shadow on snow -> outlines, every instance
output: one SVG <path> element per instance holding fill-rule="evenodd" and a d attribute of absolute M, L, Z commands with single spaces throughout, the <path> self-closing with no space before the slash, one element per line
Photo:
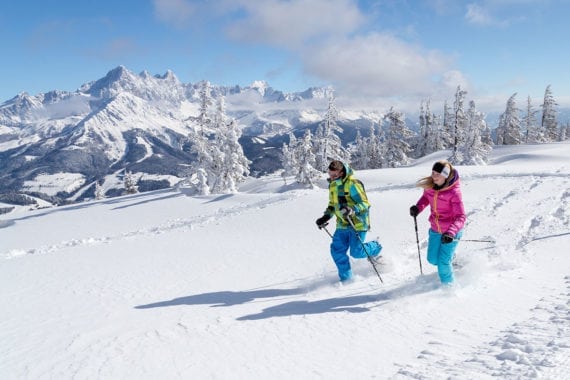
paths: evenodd
<path fill-rule="evenodd" d="M 297 315 L 320 314 L 334 312 L 343 312 L 360 313 L 369 311 L 374 307 L 380 306 L 378 302 L 402 298 L 432 291 L 438 288 L 439 282 L 435 274 L 420 277 L 410 282 L 378 294 L 373 294 L 337 297 L 313 301 L 301 300 L 292 301 L 269 307 L 256 314 L 244 315 L 236 319 L 241 321 L 250 320 L 256 320 Z M 147 309 L 186 305 L 209 305 L 213 307 L 225 307 L 243 304 L 265 298 L 277 299 L 281 297 L 286 297 L 307 294 L 307 287 L 284 289 L 279 288 L 271 289 L 260 289 L 244 291 L 224 291 L 200 294 L 176 298 L 170 300 L 135 306 L 135 309 Z"/>
<path fill-rule="evenodd" d="M 145 305 L 141 305 L 134 307 L 137 309 L 145 309 L 162 307 L 185 305 L 198 305 L 202 304 L 214 307 L 230 306 L 242 304 L 253 301 L 260 298 L 271 298 L 294 295 L 300 294 L 304 291 L 300 289 L 263 289 L 265 290 L 242 291 L 224 291 L 200 294 L 177 298 L 167 301 L 163 301 Z"/>

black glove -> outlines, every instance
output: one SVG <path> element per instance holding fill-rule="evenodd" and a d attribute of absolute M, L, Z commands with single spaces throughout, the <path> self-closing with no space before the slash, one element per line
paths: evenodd
<path fill-rule="evenodd" d="M 353 209 L 347 206 L 342 206 L 339 211 L 341 212 L 341 213 L 345 218 L 353 214 L 354 213 Z"/>
<path fill-rule="evenodd" d="M 322 228 L 331 218 L 331 216 L 327 214 L 324 214 L 324 215 L 316 220 L 316 223 L 319 228 Z"/>
<path fill-rule="evenodd" d="M 410 207 L 410 214 L 412 217 L 416 217 L 419 213 L 419 210 L 417 206 L 415 205 L 414 205 Z"/>
<path fill-rule="evenodd" d="M 454 238 L 454 236 L 448 233 L 444 233 L 441 238 L 442 245 L 443 244 L 447 244 L 453 242 Z"/>

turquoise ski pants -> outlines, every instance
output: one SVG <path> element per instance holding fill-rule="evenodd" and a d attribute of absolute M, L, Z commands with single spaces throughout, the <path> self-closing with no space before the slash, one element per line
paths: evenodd
<path fill-rule="evenodd" d="M 437 266 L 440 280 L 442 284 L 449 284 L 454 282 L 454 276 L 452 263 L 459 240 L 463 234 L 462 230 L 457 233 L 453 242 L 445 244 L 441 243 L 441 238 L 442 234 L 429 229 L 429 234 L 427 254 L 427 259 L 430 264 Z"/>

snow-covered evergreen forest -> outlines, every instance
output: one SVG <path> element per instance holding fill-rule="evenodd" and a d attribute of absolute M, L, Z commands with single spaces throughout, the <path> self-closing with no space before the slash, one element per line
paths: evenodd
<path fill-rule="evenodd" d="M 334 159 L 348 160 L 355 169 L 393 168 L 407 165 L 413 160 L 441 150 L 447 150 L 451 152 L 448 160 L 456 165 L 485 165 L 494 145 L 509 145 L 542 143 L 562 141 L 570 138 L 570 123 L 561 124 L 557 120 L 556 102 L 549 85 L 546 89 L 543 102 L 540 106 L 542 110 L 542 118 L 538 119 L 536 110 L 529 96 L 526 101 L 526 106 L 523 111 L 516 106 L 516 93 L 511 96 L 506 103 L 505 110 L 500 116 L 498 127 L 493 133 L 485 119 L 485 114 L 478 110 L 475 101 L 467 99 L 467 92 L 458 86 L 452 104 L 444 103 L 443 117 L 432 111 L 429 99 L 421 104 L 417 132 L 406 125 L 405 115 L 392 108 L 376 123 L 370 126 L 365 138 L 358 130 L 355 140 L 346 147 L 341 145 L 338 133 L 342 133 L 342 129 L 337 123 L 336 117 L 338 113 L 333 94 L 329 98 L 329 107 L 315 135 L 306 129 L 303 139 L 298 139 L 290 132 L 290 143 L 283 146 L 283 177 L 294 176 L 297 182 L 311 186 L 319 177 L 327 162 Z"/>
<path fill-rule="evenodd" d="M 477 109 L 475 101 L 467 99 L 467 92 L 458 86 L 451 104 L 446 102 L 440 115 L 433 111 L 429 99 L 420 104 L 418 125 L 411 127 L 406 124 L 406 118 L 403 113 L 391 108 L 365 131 L 357 130 L 355 140 L 343 146 L 341 139 L 343 129 L 338 122 L 338 111 L 333 90 L 328 93 L 328 106 L 315 132 L 307 128 L 302 136 L 296 136 L 293 130 L 289 132 L 288 143 L 284 143 L 282 149 L 283 180 L 293 177 L 300 184 L 311 186 L 319 179 L 331 160 L 338 159 L 348 162 L 356 169 L 394 168 L 409 165 L 411 161 L 441 150 L 450 150 L 448 160 L 456 165 L 485 165 L 494 145 L 511 145 L 545 143 L 570 139 L 570 123 L 558 123 L 556 104 L 550 85 L 546 88 L 543 101 L 539 106 L 542 111 L 541 118 L 531 98 L 527 97 L 524 109 L 517 107 L 517 93 L 513 94 L 507 101 L 496 130 L 492 131 L 487 122 L 485 114 Z M 198 116 L 189 120 L 189 137 L 196 159 L 187 169 L 187 186 L 196 194 L 233 193 L 249 174 L 249 163 L 238 141 L 241 135 L 236 120 L 228 117 L 225 109 L 224 96 L 214 100 L 211 94 L 209 82 L 205 81 L 200 94 L 200 110 Z"/>

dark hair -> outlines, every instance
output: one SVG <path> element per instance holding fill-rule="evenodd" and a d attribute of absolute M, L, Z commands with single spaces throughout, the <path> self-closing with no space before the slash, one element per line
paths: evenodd
<path fill-rule="evenodd" d="M 344 165 L 341 161 L 337 160 L 333 160 L 329 165 L 328 169 L 333 171 L 344 170 Z"/>

